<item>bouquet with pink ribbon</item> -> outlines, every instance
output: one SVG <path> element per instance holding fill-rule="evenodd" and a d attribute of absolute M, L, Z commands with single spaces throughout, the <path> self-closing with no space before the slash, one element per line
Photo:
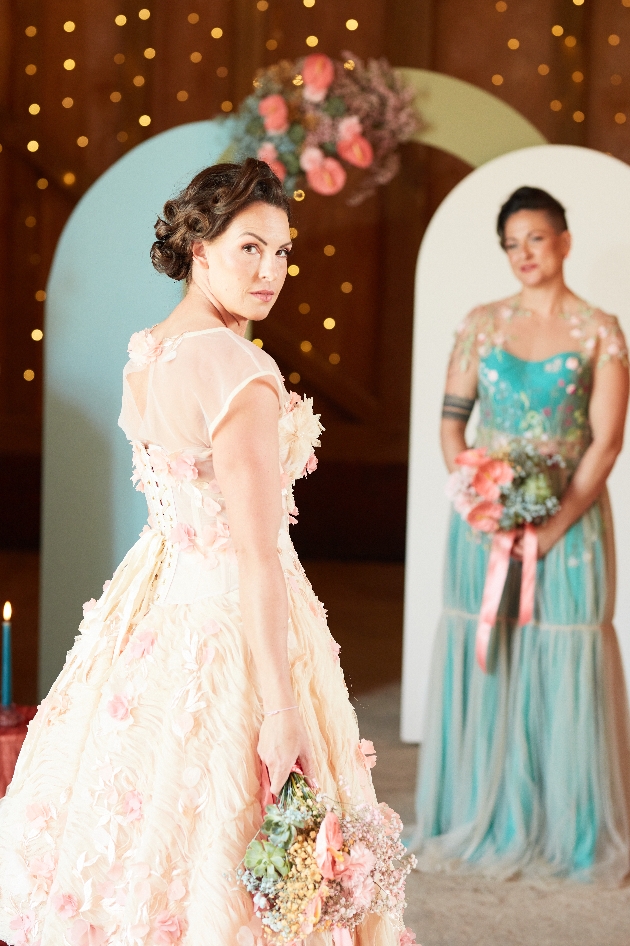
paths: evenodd
<path fill-rule="evenodd" d="M 243 867 L 237 871 L 238 880 L 253 896 L 255 917 L 248 927 L 243 927 L 236 939 L 239 946 L 301 946 L 311 933 L 330 932 L 334 946 L 352 946 L 354 930 L 372 913 L 389 915 L 398 929 L 400 946 L 417 946 L 413 932 L 403 928 L 406 877 L 415 864 L 415 857 L 407 853 L 400 839 L 402 824 L 398 815 L 386 805 L 342 807 L 312 790 L 303 774 L 296 765 L 275 804 L 268 804 L 260 831 L 247 847 Z"/>
<path fill-rule="evenodd" d="M 488 653 L 491 633 L 496 621 L 514 543 L 523 534 L 523 561 L 520 596 L 519 625 L 529 624 L 533 616 L 538 549 L 536 527 L 554 515 L 560 507 L 552 471 L 566 467 L 563 458 L 557 454 L 545 454 L 525 440 L 515 440 L 502 449 L 491 453 L 484 447 L 465 450 L 456 457 L 457 470 L 448 478 L 447 493 L 457 511 L 475 530 L 493 534 L 476 640 L 476 658 L 482 669 L 487 673 Z"/>

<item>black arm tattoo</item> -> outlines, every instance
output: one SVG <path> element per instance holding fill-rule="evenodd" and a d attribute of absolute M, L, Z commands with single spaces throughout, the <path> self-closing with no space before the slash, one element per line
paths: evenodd
<path fill-rule="evenodd" d="M 442 417 L 448 419 L 453 419 L 466 423 L 471 415 L 475 403 L 475 399 L 464 398 L 453 395 L 446 394 L 443 403 Z"/>

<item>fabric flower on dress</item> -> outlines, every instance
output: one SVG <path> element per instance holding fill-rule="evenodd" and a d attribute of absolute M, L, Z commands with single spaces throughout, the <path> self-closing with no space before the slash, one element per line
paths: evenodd
<path fill-rule="evenodd" d="M 399 946 L 420 946 L 420 944 L 417 944 L 415 934 L 411 928 L 407 927 L 403 931 L 400 935 Z"/>
<path fill-rule="evenodd" d="M 10 928 L 16 931 L 14 940 L 15 946 L 26 946 L 28 939 L 28 933 L 32 930 L 35 923 L 35 916 L 33 911 L 29 910 L 24 913 L 12 918 L 9 924 Z"/>
<path fill-rule="evenodd" d="M 52 906 L 59 916 L 65 919 L 69 919 L 76 915 L 78 911 L 78 900 L 73 894 L 65 893 L 57 893 L 52 898 Z"/>
<path fill-rule="evenodd" d="M 156 916 L 155 931 L 153 935 L 153 942 L 158 946 L 170 946 L 179 940 L 183 930 L 180 918 L 171 914 L 167 911 L 163 911 Z"/>
<path fill-rule="evenodd" d="M 180 523 L 172 530 L 169 536 L 169 540 L 173 543 L 179 546 L 180 551 L 187 553 L 191 552 L 195 549 L 194 540 L 196 534 L 194 528 L 186 524 Z"/>
<path fill-rule="evenodd" d="M 142 814 L 143 796 L 137 790 L 133 790 L 126 793 L 123 798 L 123 806 L 127 823 L 142 819 Z"/>
<path fill-rule="evenodd" d="M 130 642 L 127 651 L 127 661 L 134 659 L 140 659 L 151 654 L 157 638 L 154 630 L 146 630 L 135 635 Z"/>
<path fill-rule="evenodd" d="M 319 415 L 313 413 L 313 399 L 305 398 L 297 401 L 290 399 L 279 422 L 280 446 L 280 458 L 283 471 L 294 480 L 302 476 L 313 451 L 314 447 L 320 446 L 319 436 L 323 428 L 319 420 Z"/>
<path fill-rule="evenodd" d="M 84 617 L 91 611 L 95 608 L 97 603 L 95 599 L 91 597 L 91 599 L 83 604 L 82 608 Z"/>
<path fill-rule="evenodd" d="M 178 454 L 174 459 L 169 461 L 169 469 L 171 474 L 176 481 L 181 482 L 185 481 L 188 482 L 197 479 L 198 475 L 198 471 L 195 462 L 195 457 L 189 453 L 183 452 Z"/>
<path fill-rule="evenodd" d="M 39 804 L 31 804 L 26 806 L 25 812 L 27 820 L 31 823 L 32 829 L 36 832 L 43 830 L 46 826 L 48 821 L 52 818 L 52 813 L 49 805 Z"/>
<path fill-rule="evenodd" d="M 107 711 L 112 718 L 118 721 L 124 721 L 128 719 L 130 715 L 130 702 L 126 696 L 122 694 L 116 694 L 107 702 Z"/>
<path fill-rule="evenodd" d="M 96 926 L 83 919 L 77 919 L 71 928 L 70 933 L 70 941 L 73 946 L 104 946 L 108 938 L 107 934 L 103 929 Z"/>
<path fill-rule="evenodd" d="M 128 347 L 129 358 L 132 364 L 139 366 L 145 366 L 158 359 L 162 356 L 164 349 L 162 344 L 156 341 L 152 335 L 150 330 L 144 330 L 133 334 L 129 342 Z"/>
<path fill-rule="evenodd" d="M 377 758 L 373 742 L 371 740 L 361 739 L 359 745 L 360 749 L 365 761 L 366 766 L 370 769 L 376 766 Z"/>

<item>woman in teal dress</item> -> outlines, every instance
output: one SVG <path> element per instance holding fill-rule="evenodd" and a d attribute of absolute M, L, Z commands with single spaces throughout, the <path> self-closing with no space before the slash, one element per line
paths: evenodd
<path fill-rule="evenodd" d="M 538 554 L 534 611 L 530 624 L 518 626 L 522 539 L 517 538 L 491 643 L 491 661 L 485 674 L 475 660 L 475 641 L 492 537 L 472 529 L 455 511 L 451 517 L 445 575 L 443 611 L 435 646 L 426 738 L 422 748 L 417 795 L 417 826 L 412 845 L 419 853 L 420 869 L 474 869 L 499 876 L 532 875 L 620 881 L 630 872 L 630 732 L 623 672 L 613 624 L 615 576 L 613 531 L 605 482 L 621 449 L 628 394 L 628 353 L 617 319 L 579 299 L 564 283 L 563 264 L 571 245 L 563 207 L 546 192 L 524 186 L 514 193 L 502 208 L 497 227 L 504 251 L 523 289 L 517 296 L 474 309 L 459 328 L 448 372 L 441 434 L 444 459 L 451 472 L 457 455 L 466 448 L 465 426 L 476 398 L 481 406 L 476 444 L 494 450 L 517 438 L 565 458 L 559 513 L 537 528 Z"/>

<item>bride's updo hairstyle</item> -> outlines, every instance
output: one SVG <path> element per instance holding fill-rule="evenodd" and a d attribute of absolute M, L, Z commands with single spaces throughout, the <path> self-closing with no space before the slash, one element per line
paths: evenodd
<path fill-rule="evenodd" d="M 499 236 L 501 246 L 505 249 L 505 229 L 507 221 L 512 215 L 522 210 L 544 211 L 551 225 L 560 233 L 568 229 L 565 209 L 562 204 L 545 190 L 527 186 L 523 186 L 515 190 L 502 206 L 497 219 L 497 232 Z"/>
<path fill-rule="evenodd" d="M 158 217 L 155 227 L 156 239 L 150 250 L 151 261 L 156 270 L 175 280 L 189 280 L 192 268 L 192 243 L 202 241 L 211 241 L 221 235 L 237 215 L 249 205 L 262 202 L 281 209 L 290 217 L 290 204 L 279 179 L 265 162 L 249 158 L 242 164 L 223 163 L 209 167 L 198 173 L 186 188 L 165 203 L 162 217 Z"/>

